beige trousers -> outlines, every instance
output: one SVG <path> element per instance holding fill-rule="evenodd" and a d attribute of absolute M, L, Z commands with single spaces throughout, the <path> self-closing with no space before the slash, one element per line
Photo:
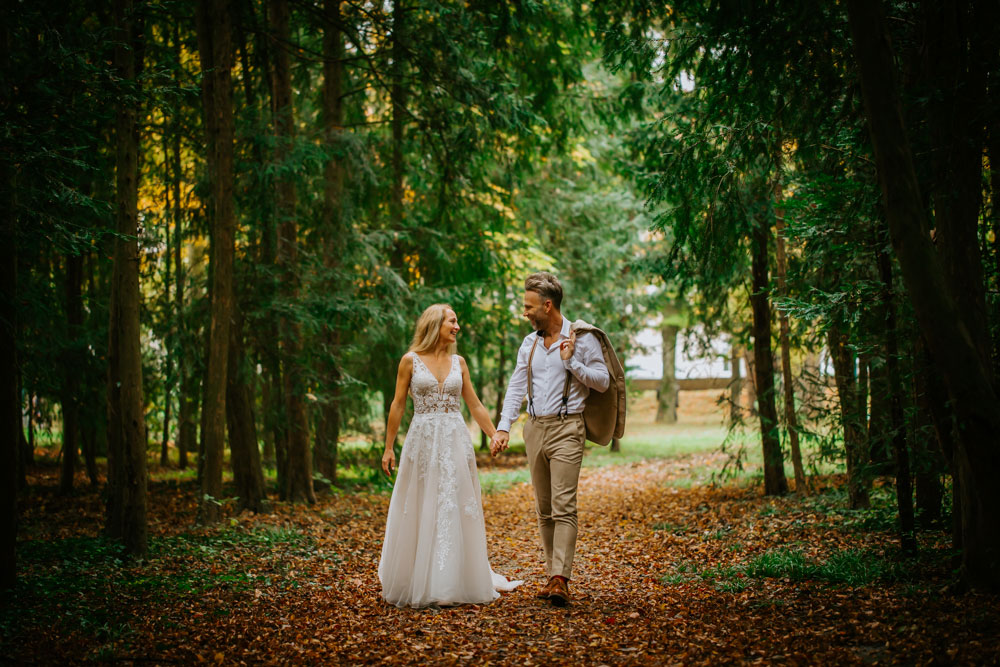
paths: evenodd
<path fill-rule="evenodd" d="M 584 450 L 585 428 L 582 414 L 574 414 L 561 419 L 557 416 L 543 416 L 529 419 L 523 430 L 530 475 L 534 489 L 539 529 L 544 551 L 548 576 L 560 575 L 570 579 L 577 535 L 577 489 Z"/>

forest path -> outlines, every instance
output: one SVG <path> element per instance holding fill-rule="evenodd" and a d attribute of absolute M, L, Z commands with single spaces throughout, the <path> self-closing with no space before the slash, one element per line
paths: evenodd
<path fill-rule="evenodd" d="M 951 577 L 944 533 L 923 533 L 920 559 L 899 562 L 890 511 L 854 513 L 843 510 L 844 492 L 830 487 L 811 497 L 763 498 L 758 488 L 697 486 L 693 482 L 723 463 L 718 452 L 582 470 L 579 499 L 580 529 L 569 607 L 561 609 L 533 597 L 545 578 L 529 483 L 483 497 L 489 550 L 494 570 L 527 583 L 489 605 L 417 610 L 394 608 L 381 599 L 377 571 L 389 497 L 379 493 L 327 493 L 313 507 L 278 503 L 267 515 L 228 515 L 220 526 L 197 526 L 198 491 L 194 483 L 162 480 L 150 484 L 150 556 L 136 564 L 119 561 L 98 536 L 103 504 L 96 489 L 66 499 L 56 493 L 58 468 L 40 469 L 23 516 L 24 562 L 21 590 L 12 609 L 0 615 L 0 655 L 12 662 L 138 661 L 155 664 L 542 664 L 546 665 L 776 663 L 809 664 L 916 663 L 990 664 L 1000 656 L 1000 595 L 954 595 L 945 591 Z M 483 461 L 481 470 L 519 463 L 513 456 L 501 462 Z M 838 564 L 821 577 L 808 568 L 819 563 Z"/>
<path fill-rule="evenodd" d="M 146 656 L 170 645 L 186 659 L 230 661 L 426 664 L 683 664 L 732 662 L 849 663 L 920 662 L 930 659 L 978 662 L 1000 649 L 1000 615 L 995 598 L 960 598 L 879 582 L 858 588 L 786 579 L 746 579 L 737 566 L 764 551 L 790 544 L 816 559 L 836 549 L 884 549 L 889 537 L 870 533 L 856 535 L 808 502 L 795 498 L 763 499 L 757 489 L 686 487 L 693 468 L 720 465 L 720 453 L 583 470 L 580 486 L 580 531 L 570 606 L 561 610 L 533 597 L 544 578 L 529 483 L 483 499 L 493 569 L 527 583 L 490 605 L 424 610 L 396 609 L 382 601 L 376 572 L 388 497 L 339 495 L 312 508 L 282 506 L 259 521 L 294 523 L 314 540 L 314 548 L 282 563 L 284 583 L 256 587 L 250 600 L 209 600 L 193 614 L 206 622 L 180 623 L 175 631 L 149 628 L 156 641 Z"/>

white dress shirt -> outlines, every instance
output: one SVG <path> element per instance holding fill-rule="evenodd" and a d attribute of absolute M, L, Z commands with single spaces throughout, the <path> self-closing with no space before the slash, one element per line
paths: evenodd
<path fill-rule="evenodd" d="M 518 352 L 516 365 L 509 382 L 497 430 L 509 432 L 511 426 L 519 417 L 522 403 L 527 393 L 527 366 L 533 343 L 537 342 L 532 362 L 533 403 L 535 416 L 558 415 L 562 407 L 562 398 L 567 369 L 571 375 L 567 407 L 567 414 L 576 414 L 583 411 L 585 401 L 591 389 L 604 392 L 610 385 L 610 375 L 606 366 L 599 341 L 593 334 L 581 334 L 577 337 L 573 356 L 567 360 L 562 360 L 559 353 L 560 341 L 570 338 L 570 320 L 564 315 L 558 338 L 546 349 L 542 332 L 533 332 L 524 338 Z"/>

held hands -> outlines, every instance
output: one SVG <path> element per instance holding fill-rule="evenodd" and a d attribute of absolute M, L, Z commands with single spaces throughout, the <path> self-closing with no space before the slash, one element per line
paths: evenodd
<path fill-rule="evenodd" d="M 387 449 L 382 458 L 382 469 L 387 476 L 391 477 L 396 468 L 396 461 L 393 449 Z"/>
<path fill-rule="evenodd" d="M 490 446 L 491 455 L 495 457 L 500 453 L 507 449 L 509 445 L 509 433 L 506 431 L 500 431 L 498 430 L 491 439 Z"/>
<path fill-rule="evenodd" d="M 560 342 L 560 358 L 565 361 L 570 359 L 573 355 L 575 350 L 576 332 L 572 331 L 569 338 Z"/>

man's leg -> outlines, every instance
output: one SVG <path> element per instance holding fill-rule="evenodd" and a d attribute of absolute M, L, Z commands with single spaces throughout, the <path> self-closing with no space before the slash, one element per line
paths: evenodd
<path fill-rule="evenodd" d="M 551 482 L 548 458 L 543 445 L 547 430 L 541 424 L 529 419 L 524 427 L 523 434 L 530 475 L 534 490 L 539 530 L 545 557 L 547 575 L 553 575 L 552 566 L 554 523 L 552 517 L 551 494 Z"/>
<path fill-rule="evenodd" d="M 576 415 L 551 425 L 547 433 L 546 451 L 549 455 L 549 464 L 551 483 L 551 519 L 554 525 L 550 575 L 559 575 L 570 580 L 575 550 L 577 531 L 577 490 L 584 449 L 585 429 L 582 416 Z"/>

